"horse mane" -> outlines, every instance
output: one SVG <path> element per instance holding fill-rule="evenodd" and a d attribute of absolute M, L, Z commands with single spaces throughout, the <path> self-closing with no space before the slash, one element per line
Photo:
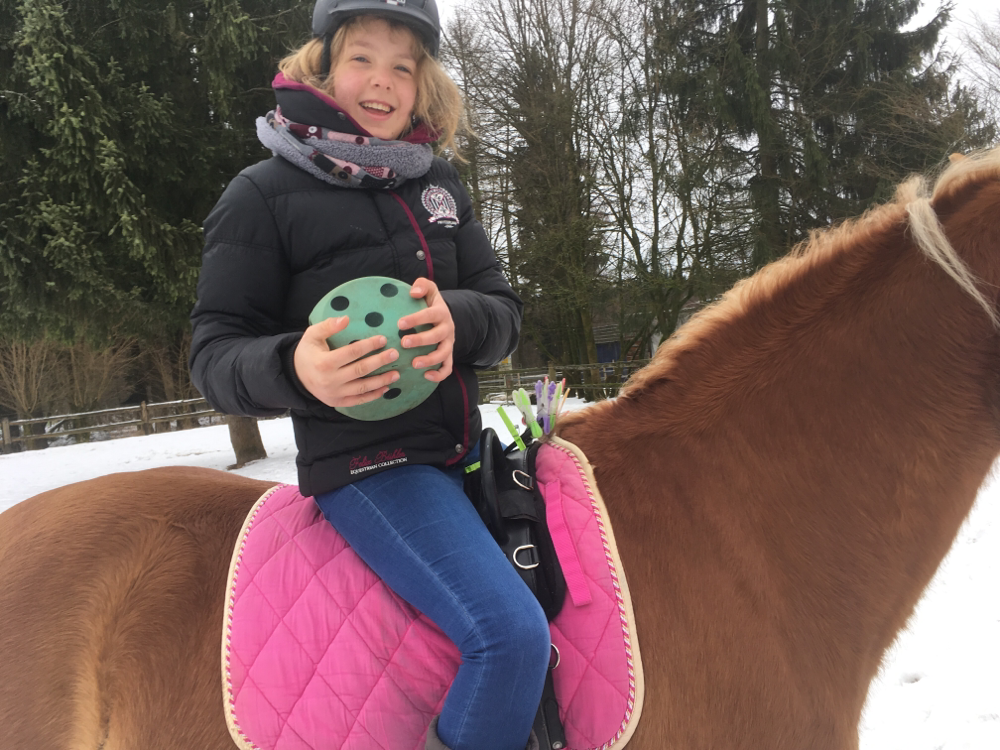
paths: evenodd
<path fill-rule="evenodd" d="M 941 206 L 950 206 L 968 190 L 1000 175 L 1000 147 L 966 157 L 954 157 L 934 182 L 922 176 L 913 176 L 899 185 L 892 200 L 833 227 L 815 230 L 788 254 L 735 285 L 718 300 L 697 313 L 660 346 L 649 365 L 632 376 L 620 392 L 625 399 L 637 395 L 655 382 L 672 381 L 682 387 L 693 378 L 704 380 L 726 364 L 712 353 L 760 344 L 766 349 L 758 354 L 762 364 L 769 356 L 782 356 L 773 334 L 775 327 L 788 331 L 811 314 L 821 314 L 826 301 L 850 288 L 862 271 L 868 255 L 846 251 L 861 246 L 888 252 L 888 246 L 913 245 L 940 267 L 984 309 L 995 327 L 1000 328 L 1000 319 L 980 287 L 980 281 L 950 245 L 937 215 Z M 758 336 L 762 323 L 773 331 L 766 340 Z M 780 297 L 782 305 L 773 304 Z"/>
<path fill-rule="evenodd" d="M 919 249 L 930 259 L 936 263 L 965 291 L 982 307 L 995 327 L 1000 329 L 1000 320 L 993 306 L 980 289 L 980 282 L 955 251 L 945 234 L 937 212 L 932 204 L 936 202 L 942 203 L 947 199 L 953 201 L 956 195 L 971 186 L 978 185 L 990 178 L 1000 176 L 1000 148 L 966 157 L 955 154 L 949 159 L 949 166 L 941 173 L 931 191 L 928 179 L 919 176 L 911 177 L 898 188 L 895 201 L 905 204 L 910 222 L 910 229 Z"/>

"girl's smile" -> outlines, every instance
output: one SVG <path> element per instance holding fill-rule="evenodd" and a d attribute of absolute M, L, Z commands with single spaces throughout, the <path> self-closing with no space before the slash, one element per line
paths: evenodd
<path fill-rule="evenodd" d="M 407 29 L 395 29 L 383 20 L 373 19 L 349 32 L 333 72 L 333 90 L 336 101 L 355 121 L 375 137 L 390 140 L 397 139 L 409 126 L 416 99 L 417 39 Z"/>

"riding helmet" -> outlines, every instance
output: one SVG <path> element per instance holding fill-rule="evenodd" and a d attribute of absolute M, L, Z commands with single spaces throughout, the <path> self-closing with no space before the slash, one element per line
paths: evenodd
<path fill-rule="evenodd" d="M 440 44 L 440 24 L 438 10 L 435 0 L 318 0 L 314 8 L 312 30 L 314 36 L 329 39 L 342 24 L 351 17 L 366 14 L 384 15 L 407 25 L 423 40 L 428 51 L 432 56 L 437 57 Z"/>

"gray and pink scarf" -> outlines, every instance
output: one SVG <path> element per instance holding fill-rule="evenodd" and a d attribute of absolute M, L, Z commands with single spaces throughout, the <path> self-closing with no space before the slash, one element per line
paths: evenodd
<path fill-rule="evenodd" d="M 429 143 L 415 143 L 402 140 L 385 140 L 374 137 L 339 132 L 322 127 L 292 122 L 282 115 L 279 106 L 264 117 L 256 118 L 257 137 L 265 147 L 320 179 L 336 186 L 385 189 L 394 188 L 407 180 L 422 176 L 430 169 L 434 153 Z"/>

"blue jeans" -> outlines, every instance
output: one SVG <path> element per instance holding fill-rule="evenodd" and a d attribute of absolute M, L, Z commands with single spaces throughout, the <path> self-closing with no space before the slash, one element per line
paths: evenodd
<path fill-rule="evenodd" d="M 496 544 L 462 490 L 462 469 L 444 471 L 426 465 L 397 467 L 316 497 L 316 503 L 330 522 L 357 553 L 393 591 L 436 623 L 461 651 L 462 663 L 443 706 L 438 725 L 438 736 L 451 750 L 524 750 L 540 700 L 550 654 L 550 634 L 547 620 L 539 604 Z"/>

